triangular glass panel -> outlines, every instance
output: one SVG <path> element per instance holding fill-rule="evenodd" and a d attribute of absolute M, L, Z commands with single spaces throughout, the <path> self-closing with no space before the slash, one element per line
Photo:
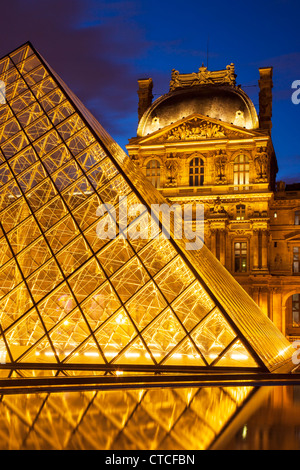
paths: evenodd
<path fill-rule="evenodd" d="M 243 345 L 239 339 L 225 352 L 219 360 L 216 365 L 225 367 L 238 367 L 236 366 L 245 367 L 252 367 L 256 368 L 257 364 Z"/>
<path fill-rule="evenodd" d="M 186 338 L 182 343 L 164 362 L 165 365 L 176 365 L 180 366 L 184 365 L 189 366 L 204 366 L 206 365 L 201 356 L 194 346 L 189 338 Z"/>
<path fill-rule="evenodd" d="M 216 360 L 223 351 L 236 336 L 219 310 L 217 309 L 208 315 L 193 332 L 191 335 L 196 344 L 209 364 Z"/>
<path fill-rule="evenodd" d="M 138 364 L 147 365 L 153 365 L 156 363 L 155 360 L 152 360 L 151 353 L 147 351 L 147 350 L 140 338 L 136 338 L 126 350 L 118 357 L 114 360 L 114 364 L 127 364 L 140 365 Z"/>

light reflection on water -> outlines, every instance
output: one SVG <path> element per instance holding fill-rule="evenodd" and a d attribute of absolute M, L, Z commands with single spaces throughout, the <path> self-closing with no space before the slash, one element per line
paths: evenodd
<path fill-rule="evenodd" d="M 2 395 L 0 403 L 0 449 L 41 449 L 152 450 L 248 449 L 300 449 L 300 386 L 281 386 L 256 388 L 243 386 L 239 387 L 213 387 L 197 388 L 163 388 L 143 390 L 80 391 L 49 393 Z"/>

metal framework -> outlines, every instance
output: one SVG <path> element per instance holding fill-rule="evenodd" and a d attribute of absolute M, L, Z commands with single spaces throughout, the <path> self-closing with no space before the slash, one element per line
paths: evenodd
<path fill-rule="evenodd" d="M 41 374 L 41 365 L 45 364 L 44 374 L 79 374 L 77 365 L 92 364 L 95 370 L 115 375 L 123 369 L 136 374 L 149 366 L 149 374 L 182 371 L 182 365 L 198 371 L 242 370 L 270 371 L 287 364 L 291 368 L 292 347 L 204 246 L 199 253 L 186 253 L 183 243 L 166 234 L 159 215 L 152 222 L 157 237 L 151 238 L 148 231 L 150 204 L 165 203 L 161 196 L 47 64 L 29 42 L 0 60 L 0 78 L 6 85 L 5 103 L 0 105 L 0 343 L 1 377 L 34 377 Z M 104 240 L 96 236 L 99 223 L 107 223 L 107 214 L 117 227 L 116 238 Z M 145 211 L 124 219 L 120 208 L 125 199 L 129 211 L 142 204 Z M 100 216 L 97 211 L 102 204 L 115 208 Z M 140 237 L 130 237 L 130 229 L 139 227 Z"/>

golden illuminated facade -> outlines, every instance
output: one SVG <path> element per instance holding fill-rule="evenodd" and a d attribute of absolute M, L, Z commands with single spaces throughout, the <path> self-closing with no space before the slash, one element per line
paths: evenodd
<path fill-rule="evenodd" d="M 259 68 L 259 114 L 252 102 L 236 81 L 234 65 L 230 64 L 225 70 L 210 72 L 203 65 L 198 72 L 187 74 L 172 70 L 169 92 L 152 102 L 153 79 L 139 79 L 139 100 L 137 136 L 129 140 L 127 150 L 132 160 L 169 202 L 173 204 L 203 204 L 205 209 L 205 244 L 255 301 L 262 310 L 291 341 L 300 335 L 300 188 L 286 186 L 281 182 L 276 182 L 277 162 L 271 136 L 272 98 L 272 67 Z"/>
<path fill-rule="evenodd" d="M 5 378 L 36 377 L 42 375 L 66 377 L 89 373 L 95 378 L 126 380 L 142 378 L 139 374 L 172 374 L 198 372 L 250 371 L 255 372 L 290 372 L 295 366 L 291 360 L 294 350 L 285 337 L 223 266 L 205 245 L 196 252 L 186 250 L 186 239 L 177 240 L 172 225 L 168 237 L 160 209 L 166 200 L 106 132 L 30 44 L 26 44 L 0 60 L 0 79 L 5 85 L 5 102 L 0 105 L 0 208 L 1 212 L 0 327 L 1 376 Z M 243 139 L 249 148 L 259 144 L 258 153 L 273 155 L 269 136 L 256 129 L 237 130 L 231 126 L 215 124 L 216 119 L 200 125 L 204 132 L 233 133 L 239 142 L 229 144 L 236 155 Z M 255 209 L 260 211 L 256 227 L 263 232 L 266 224 L 264 212 L 270 194 L 263 174 L 257 184 L 261 189 L 259 206 L 255 198 Z M 209 230 L 216 230 L 241 221 L 230 222 L 221 207 L 210 215 Z M 114 237 L 100 238 L 99 229 L 102 225 L 117 229 Z M 193 141 L 183 142 L 185 153 L 198 152 Z M 198 116 L 185 120 L 187 126 L 204 119 Z M 128 211 L 125 217 L 120 208 L 126 199 Z M 169 187 L 174 188 L 176 172 L 172 173 Z M 197 164 L 193 168 L 192 177 L 196 182 Z M 178 147 L 176 140 L 171 145 L 175 152 Z M 203 182 L 207 180 L 207 169 L 205 165 Z M 254 177 L 251 168 L 249 186 Z M 246 119 L 254 115 L 251 108 Z M 172 135 L 172 124 L 166 131 Z M 225 151 L 227 140 L 222 136 Z M 228 188 L 227 179 L 222 188 Z M 187 167 L 191 168 L 189 156 Z"/>

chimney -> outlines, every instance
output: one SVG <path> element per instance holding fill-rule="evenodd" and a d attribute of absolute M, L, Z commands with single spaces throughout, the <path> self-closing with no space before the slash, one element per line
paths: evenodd
<path fill-rule="evenodd" d="M 272 82 L 273 67 L 264 67 L 259 69 L 260 76 L 259 85 L 259 118 L 260 128 L 268 130 L 271 134 L 272 123 L 271 121 L 272 115 L 272 96 L 273 80 Z"/>
<path fill-rule="evenodd" d="M 152 104 L 153 95 L 152 94 L 153 85 L 153 82 L 151 78 L 147 78 L 149 79 L 139 79 L 138 82 L 139 87 L 138 92 L 139 101 L 138 106 L 138 118 L 139 122 L 146 109 Z"/>

